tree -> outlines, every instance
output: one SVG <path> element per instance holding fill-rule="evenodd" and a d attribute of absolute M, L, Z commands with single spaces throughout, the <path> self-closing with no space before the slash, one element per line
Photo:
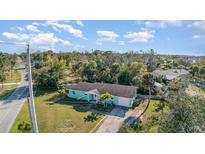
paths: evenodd
<path fill-rule="evenodd" d="M 95 61 L 91 61 L 87 63 L 86 63 L 82 71 L 82 77 L 86 79 L 87 81 L 91 82 L 95 82 L 96 80 L 97 65 Z"/>
<path fill-rule="evenodd" d="M 6 73 L 8 69 L 8 55 L 6 55 L 2 53 L 0 53 L 0 82 L 2 83 L 2 87 L 3 87 L 3 83 L 6 79 Z"/>
<path fill-rule="evenodd" d="M 159 128 L 159 132 L 165 132 L 169 133 L 169 132 L 173 133 L 194 132 L 205 132 L 205 101 L 203 97 L 195 96 L 190 96 L 186 93 L 186 89 L 188 85 L 187 81 L 175 80 L 176 81 L 171 81 L 168 86 L 167 96 L 165 100 L 166 100 L 166 104 L 169 108 L 171 112 L 165 113 L 161 116 Z"/>
<path fill-rule="evenodd" d="M 203 67 L 201 67 L 199 71 L 199 73 L 200 77 L 204 80 L 205 83 L 205 66 Z"/>
<path fill-rule="evenodd" d="M 205 132 L 205 103 L 204 98 L 200 97 L 191 97 L 186 94 L 186 93 L 181 91 L 178 95 L 172 96 L 169 101 L 171 108 L 171 112 L 162 116 L 161 123 L 160 122 L 159 132 L 174 133 L 182 133 L 187 132 L 185 133 L 201 132 Z"/>
<path fill-rule="evenodd" d="M 155 54 L 153 49 L 151 49 L 148 54 L 147 68 L 148 71 L 151 72 L 154 70 L 155 66 L 155 55 L 153 54 Z"/>
<path fill-rule="evenodd" d="M 131 74 L 129 70 L 125 68 L 126 69 L 122 69 L 124 70 L 120 71 L 118 78 L 118 83 L 124 85 L 130 85 L 132 78 L 131 79 Z"/>
<path fill-rule="evenodd" d="M 119 63 L 113 63 L 110 70 L 111 82 L 112 83 L 117 83 L 118 82 L 118 78 L 117 77 L 120 71 L 120 67 Z"/>
<path fill-rule="evenodd" d="M 142 77 L 147 71 L 146 66 L 143 62 L 139 61 L 138 62 L 134 62 L 130 64 L 129 68 L 132 78 L 137 76 Z"/>
<path fill-rule="evenodd" d="M 33 71 L 33 75 L 35 83 L 36 83 L 40 86 L 46 88 L 58 88 L 58 86 L 61 80 L 63 80 L 66 74 L 66 62 L 64 60 L 60 60 L 56 57 L 53 56 L 51 57 L 48 56 L 47 59 L 48 60 L 44 62 L 44 67 L 43 67 L 39 69 L 34 69 Z"/>
<path fill-rule="evenodd" d="M 129 68 L 132 80 L 131 81 L 132 85 L 134 85 L 138 87 L 140 90 L 142 86 L 142 78 L 143 76 L 147 71 L 146 65 L 141 61 L 136 61 L 138 62 L 133 62 L 129 65 L 131 66 L 128 66 Z"/>
<path fill-rule="evenodd" d="M 105 93 L 101 95 L 100 95 L 99 99 L 101 103 L 103 103 L 105 105 L 114 97 L 109 93 Z"/>
<path fill-rule="evenodd" d="M 151 92 L 151 90 L 154 85 L 154 81 L 155 82 L 153 78 L 153 75 L 149 73 L 148 73 L 144 75 L 143 74 L 142 84 L 145 90 L 149 90 L 149 95 Z"/>
<path fill-rule="evenodd" d="M 12 77 L 12 72 L 17 62 L 17 55 L 13 54 L 15 55 L 10 55 L 9 58 L 9 62 L 10 74 L 11 79 Z"/>
<path fill-rule="evenodd" d="M 3 83 L 6 79 L 6 73 L 2 70 L 0 70 L 0 81 L 2 84 L 2 89 L 3 87 Z"/>

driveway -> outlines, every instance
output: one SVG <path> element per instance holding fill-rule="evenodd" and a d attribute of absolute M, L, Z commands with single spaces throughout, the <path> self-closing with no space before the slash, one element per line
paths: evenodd
<path fill-rule="evenodd" d="M 114 108 L 111 112 L 109 116 L 108 114 L 107 117 L 102 124 L 98 129 L 96 132 L 97 133 L 117 133 L 119 129 L 120 129 L 123 124 L 124 120 L 128 118 L 132 113 L 131 111 L 128 111 L 128 109 L 123 109 L 119 107 Z"/>
<path fill-rule="evenodd" d="M 0 133 L 8 133 L 10 130 L 15 120 L 25 101 L 28 94 L 28 90 L 27 86 L 28 84 L 24 77 L 25 77 L 25 67 L 22 63 L 21 68 L 21 83 L 17 88 L 13 94 L 6 100 L 1 101 L 0 104 Z"/>

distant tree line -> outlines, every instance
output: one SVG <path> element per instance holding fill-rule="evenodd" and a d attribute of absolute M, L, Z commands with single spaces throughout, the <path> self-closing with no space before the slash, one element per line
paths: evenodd
<path fill-rule="evenodd" d="M 12 54 L 4 53 L 0 52 L 0 81 L 2 84 L 3 87 L 3 84 L 6 80 L 8 73 L 10 74 L 10 78 L 12 78 L 14 68 L 17 63 L 18 57 L 16 54 Z"/>

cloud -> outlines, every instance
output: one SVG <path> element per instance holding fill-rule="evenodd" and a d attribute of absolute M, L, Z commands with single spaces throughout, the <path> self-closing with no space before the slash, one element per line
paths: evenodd
<path fill-rule="evenodd" d="M 116 40 L 119 36 L 119 35 L 112 31 L 96 31 L 97 34 L 99 38 L 98 37 L 97 41 L 107 41 L 116 42 Z"/>
<path fill-rule="evenodd" d="M 78 20 L 77 19 L 76 24 L 80 26 L 84 26 L 84 25 L 81 20 Z"/>
<path fill-rule="evenodd" d="M 22 27 L 18 27 L 16 28 L 20 31 L 23 31 L 25 29 Z"/>
<path fill-rule="evenodd" d="M 205 28 L 205 21 L 196 21 L 187 26 L 190 28 L 196 29 L 199 30 L 203 30 L 204 32 Z"/>
<path fill-rule="evenodd" d="M 119 38 L 119 35 L 116 33 L 112 31 L 96 31 L 97 34 L 99 38 L 97 40 L 97 45 L 102 45 L 103 43 L 101 42 L 113 42 L 118 44 L 119 45 L 124 45 L 124 41 L 118 41 L 117 38 Z"/>
<path fill-rule="evenodd" d="M 145 32 L 129 32 L 125 35 L 124 36 L 124 37 L 129 39 L 131 43 L 132 42 L 143 42 L 141 43 L 146 42 L 147 42 L 153 38 L 154 38 L 153 32 L 147 31 L 143 31 Z"/>
<path fill-rule="evenodd" d="M 204 39 L 205 37 L 205 35 L 200 34 L 196 34 L 192 36 L 192 39 Z"/>
<path fill-rule="evenodd" d="M 69 41 L 61 39 L 62 38 L 55 37 L 53 33 L 46 33 L 30 34 L 24 34 L 16 33 L 18 34 L 7 32 L 5 32 L 1 34 L 6 37 L 8 39 L 14 39 L 20 41 L 28 41 L 32 44 L 39 45 L 47 45 L 51 44 L 62 43 L 63 45 L 67 45 L 69 46 L 73 44 L 69 42 Z"/>
<path fill-rule="evenodd" d="M 38 26 L 42 25 L 41 24 L 37 22 L 33 22 L 32 25 Z"/>
<path fill-rule="evenodd" d="M 65 45 L 70 45 L 72 44 L 68 41 L 66 41 L 57 37 L 55 37 L 53 33 L 40 33 L 31 38 L 31 43 L 36 44 L 48 44 L 63 43 Z"/>
<path fill-rule="evenodd" d="M 192 38 L 194 39 L 198 39 L 202 37 L 199 35 L 193 35 Z"/>
<path fill-rule="evenodd" d="M 68 24 L 62 23 L 60 23 L 56 21 L 47 21 L 46 25 L 48 25 L 52 26 L 53 29 L 55 26 L 55 30 L 58 30 L 56 29 L 60 30 L 61 29 L 68 32 L 69 33 L 70 33 L 74 36 L 80 38 L 84 38 L 83 33 L 81 30 L 77 29 L 72 26 Z"/>
<path fill-rule="evenodd" d="M 145 29 L 154 28 L 152 29 L 157 29 L 171 27 L 181 27 L 182 25 L 182 21 L 178 20 L 164 20 L 160 21 L 146 21 L 145 24 Z"/>
<path fill-rule="evenodd" d="M 40 32 L 40 31 L 36 26 L 32 25 L 27 25 L 26 28 L 28 31 L 35 32 Z"/>
<path fill-rule="evenodd" d="M 29 39 L 29 35 L 28 34 L 14 33 L 7 32 L 3 32 L 2 35 L 6 37 L 8 39 L 15 39 L 20 41 L 23 40 Z"/>

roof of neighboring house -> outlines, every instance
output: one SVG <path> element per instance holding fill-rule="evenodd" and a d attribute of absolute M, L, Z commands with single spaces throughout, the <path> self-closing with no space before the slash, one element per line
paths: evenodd
<path fill-rule="evenodd" d="M 186 75 L 190 73 L 186 70 L 184 69 L 169 69 L 167 70 L 156 70 L 152 72 L 152 75 L 156 77 L 158 77 L 162 75 L 163 77 L 164 75 L 167 80 L 172 80 L 181 76 L 182 75 Z"/>
<path fill-rule="evenodd" d="M 79 90 L 89 92 L 99 92 L 99 94 L 109 93 L 113 95 L 114 96 L 125 97 L 129 98 L 133 98 L 135 95 L 136 89 L 137 88 L 133 86 L 129 86 L 114 84 L 97 83 L 80 82 L 76 84 L 68 84 L 67 87 L 69 89 L 75 90 Z"/>

